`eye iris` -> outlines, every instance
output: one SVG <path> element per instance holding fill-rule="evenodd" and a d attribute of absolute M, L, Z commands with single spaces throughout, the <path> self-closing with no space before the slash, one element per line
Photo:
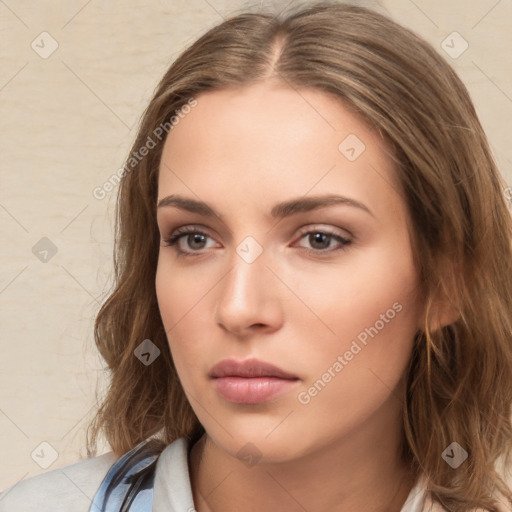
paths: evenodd
<path fill-rule="evenodd" d="M 194 233 L 196 234 L 192 234 L 188 235 L 188 239 L 189 243 L 192 239 L 193 243 L 190 244 L 190 247 L 194 248 L 199 249 L 203 248 L 202 244 L 204 244 L 206 236 L 198 233 Z M 194 246 L 195 241 L 199 243 L 200 247 Z"/>
<path fill-rule="evenodd" d="M 312 246 L 316 248 L 325 248 L 329 247 L 330 235 L 323 233 L 315 233 L 310 235 L 310 241 L 313 241 Z M 320 247 L 315 247 L 315 245 L 318 241 L 320 243 Z M 324 243 L 322 245 L 322 238 Z M 327 241 L 326 245 L 325 241 Z"/>

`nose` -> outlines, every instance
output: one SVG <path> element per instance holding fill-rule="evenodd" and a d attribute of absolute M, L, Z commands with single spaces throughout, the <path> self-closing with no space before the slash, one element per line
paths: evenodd
<path fill-rule="evenodd" d="M 281 306 L 279 281 L 268 267 L 265 251 L 254 261 L 249 263 L 235 253 L 233 259 L 232 266 L 216 288 L 218 295 L 216 303 L 215 320 L 222 328 L 238 336 L 246 337 L 255 332 L 267 331 L 271 332 L 279 328 L 283 318 Z"/>

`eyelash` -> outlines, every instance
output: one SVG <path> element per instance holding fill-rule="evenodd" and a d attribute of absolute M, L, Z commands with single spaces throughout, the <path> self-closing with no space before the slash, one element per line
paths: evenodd
<path fill-rule="evenodd" d="M 185 236 L 191 234 L 199 234 L 209 238 L 212 238 L 207 233 L 195 227 L 194 226 L 178 228 L 169 238 L 163 240 L 165 247 L 173 247 L 173 248 L 179 257 L 192 257 L 201 255 L 202 253 L 198 251 L 194 251 L 190 252 L 181 250 L 178 245 L 179 240 Z M 353 242 L 329 231 L 317 229 L 301 230 L 300 239 L 304 238 L 306 235 L 317 234 L 324 234 L 341 243 L 341 246 L 336 249 L 326 250 L 328 249 L 310 249 L 302 247 L 304 249 L 308 252 L 320 256 L 337 252 L 346 249 L 346 247 Z"/>

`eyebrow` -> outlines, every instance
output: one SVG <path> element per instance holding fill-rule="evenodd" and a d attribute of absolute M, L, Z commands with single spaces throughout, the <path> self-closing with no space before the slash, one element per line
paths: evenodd
<path fill-rule="evenodd" d="M 314 196 L 295 198 L 276 204 L 272 209 L 270 213 L 271 217 L 280 219 L 297 214 L 335 205 L 344 205 L 354 207 L 366 212 L 375 218 L 375 216 L 366 205 L 354 199 L 338 195 L 324 195 L 320 196 Z M 177 195 L 169 195 L 159 200 L 156 208 L 169 207 L 174 207 L 178 208 L 207 217 L 211 217 L 215 216 L 224 221 L 223 216 L 217 212 L 209 205 L 205 202 Z"/>

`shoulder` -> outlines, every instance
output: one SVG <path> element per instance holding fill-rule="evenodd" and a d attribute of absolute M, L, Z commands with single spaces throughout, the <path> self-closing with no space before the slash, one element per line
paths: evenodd
<path fill-rule="evenodd" d="M 401 511 L 402 512 L 449 512 L 449 510 L 442 506 L 438 501 L 434 499 L 428 485 L 427 479 L 425 475 L 421 474 L 409 495 Z M 496 462 L 495 469 L 508 488 L 512 490 L 512 460 L 506 460 L 502 455 Z M 496 490 L 493 494 L 495 505 L 493 512 L 510 512 L 512 509 L 510 508 L 511 504 L 506 497 Z M 469 512 L 489 512 L 481 508 L 472 508 Z"/>
<path fill-rule="evenodd" d="M 109 469 L 117 459 L 113 452 L 109 452 L 100 456 L 94 457 L 23 480 L 12 486 L 0 494 L 0 512 L 33 512 L 43 510 L 52 510 L 52 512 L 87 512 L 90 506 L 93 497 Z"/>
<path fill-rule="evenodd" d="M 512 460 L 507 460 L 502 456 L 495 462 L 495 469 L 508 488 L 512 490 Z M 495 505 L 493 512 L 511 512 L 511 503 L 508 498 L 496 490 L 493 494 Z M 425 490 L 425 501 L 421 512 L 447 512 L 449 511 L 434 500 L 430 491 Z M 469 512 L 489 512 L 481 508 L 474 508 Z"/>

